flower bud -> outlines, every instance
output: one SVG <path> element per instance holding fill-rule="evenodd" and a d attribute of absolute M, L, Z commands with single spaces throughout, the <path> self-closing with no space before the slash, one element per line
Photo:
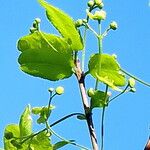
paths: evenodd
<path fill-rule="evenodd" d="M 40 18 L 36 18 L 35 21 L 35 22 L 39 24 L 41 21 L 41 19 Z"/>
<path fill-rule="evenodd" d="M 93 14 L 90 12 L 88 11 L 90 10 L 86 10 L 87 14 L 88 15 L 90 19 L 97 20 L 104 20 L 106 17 L 106 12 L 102 10 L 98 11 L 94 11 L 96 12 Z"/>
<path fill-rule="evenodd" d="M 95 11 L 95 12 L 94 16 L 96 20 L 105 20 L 106 18 L 106 12 L 102 10 L 98 11 Z"/>
<path fill-rule="evenodd" d="M 31 27 L 30 30 L 31 33 L 35 33 L 33 32 L 37 31 L 37 29 L 33 27 Z"/>
<path fill-rule="evenodd" d="M 100 5 L 102 2 L 102 0 L 94 0 L 94 2 L 96 5 Z"/>
<path fill-rule="evenodd" d="M 128 83 L 128 85 L 132 88 L 134 88 L 135 84 L 135 79 L 133 78 L 129 78 Z"/>
<path fill-rule="evenodd" d="M 94 2 L 95 1 L 91 0 L 90 1 L 89 0 L 87 4 L 90 8 L 94 6 Z"/>
<path fill-rule="evenodd" d="M 54 90 L 54 88 L 49 88 L 48 90 L 51 94 Z"/>
<path fill-rule="evenodd" d="M 104 3 L 102 2 L 97 6 L 101 9 L 104 7 Z"/>
<path fill-rule="evenodd" d="M 89 88 L 91 89 L 88 89 L 87 93 L 89 97 L 92 97 L 94 94 L 95 90 L 93 88 Z"/>
<path fill-rule="evenodd" d="M 33 28 L 38 28 L 38 25 L 36 21 L 34 21 L 33 24 Z"/>
<path fill-rule="evenodd" d="M 64 93 L 64 88 L 60 86 L 58 86 L 55 90 L 56 94 L 60 95 Z"/>
<path fill-rule="evenodd" d="M 83 20 L 82 19 L 78 19 L 75 23 L 75 26 L 78 27 L 82 26 L 83 24 Z"/>
<path fill-rule="evenodd" d="M 119 27 L 118 26 L 116 22 L 114 21 L 110 23 L 110 29 L 115 30 Z"/>

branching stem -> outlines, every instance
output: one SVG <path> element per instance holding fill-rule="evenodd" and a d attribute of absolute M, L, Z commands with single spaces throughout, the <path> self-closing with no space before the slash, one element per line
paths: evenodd
<path fill-rule="evenodd" d="M 73 113 L 71 114 L 70 114 L 58 120 L 50 125 L 50 127 L 52 127 L 61 122 L 73 116 L 78 116 L 76 115 L 84 116 L 84 114 L 80 113 Z"/>

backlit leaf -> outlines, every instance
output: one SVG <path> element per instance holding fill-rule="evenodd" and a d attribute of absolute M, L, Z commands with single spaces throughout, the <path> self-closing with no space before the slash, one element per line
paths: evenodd
<path fill-rule="evenodd" d="M 12 137 L 20 137 L 20 135 L 19 126 L 16 124 L 12 124 L 8 125 L 5 129 L 4 134 L 4 139 L 3 137 L 4 143 L 4 149 L 7 150 L 17 150 L 17 148 L 13 146 L 11 142 L 12 138 L 8 139 L 6 136 L 6 135 L 11 134 L 14 136 Z"/>
<path fill-rule="evenodd" d="M 88 66 L 89 68 L 90 73 L 92 76 L 105 84 L 109 85 L 112 89 L 120 91 L 121 90 L 117 87 L 120 86 L 124 86 L 126 83 L 125 77 L 123 73 L 120 71 L 120 67 L 118 63 L 114 57 L 108 54 L 94 54 L 90 59 Z"/>
<path fill-rule="evenodd" d="M 20 137 L 28 136 L 28 135 L 32 134 L 32 125 L 31 110 L 30 105 L 28 105 L 25 109 L 22 115 L 21 116 L 19 124 L 20 133 Z"/>
<path fill-rule="evenodd" d="M 105 107 L 109 104 L 107 104 L 109 96 L 108 95 L 107 96 L 105 92 L 101 91 L 100 91 L 96 90 L 98 91 L 94 91 L 94 95 L 91 96 L 91 107 L 93 108 L 100 107 L 98 108 Z"/>
<path fill-rule="evenodd" d="M 55 27 L 60 33 L 67 41 L 70 46 L 71 46 L 72 50 L 79 50 L 83 49 L 83 46 L 80 35 L 76 28 L 75 29 L 75 24 L 72 18 L 67 14 L 61 10 L 49 4 L 45 1 L 43 0 L 39 0 L 39 3 L 46 9 L 46 13 L 47 17 L 49 20 Z"/>
<path fill-rule="evenodd" d="M 37 31 L 29 35 L 22 37 L 18 42 L 18 49 L 22 52 L 18 60 L 21 66 L 20 67 L 22 71 L 31 75 L 54 81 L 57 80 L 66 78 L 70 77 L 73 73 L 72 71 L 72 67 L 74 66 L 73 58 L 72 57 L 72 53 L 70 49 L 70 47 L 64 39 L 60 37 L 53 35 L 40 32 Z"/>
<path fill-rule="evenodd" d="M 51 144 L 51 142 L 49 138 L 48 136 L 47 138 L 47 133 L 45 132 L 41 132 L 41 133 L 34 137 L 31 142 L 30 145 L 31 149 L 36 150 L 53 150 L 53 148 Z"/>

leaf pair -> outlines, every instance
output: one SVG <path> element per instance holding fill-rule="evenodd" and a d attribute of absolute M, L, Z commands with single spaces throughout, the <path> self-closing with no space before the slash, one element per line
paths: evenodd
<path fill-rule="evenodd" d="M 47 17 L 49 20 L 55 27 L 60 33 L 63 36 L 61 37 L 51 34 L 47 34 L 40 31 L 36 31 L 33 33 L 23 37 L 18 41 L 18 49 L 22 52 L 18 59 L 19 63 L 21 66 L 21 70 L 29 74 L 34 76 L 39 77 L 53 81 L 62 79 L 70 77 L 73 73 L 72 68 L 74 67 L 74 63 L 72 55 L 72 51 L 79 50 L 83 49 L 83 46 L 80 35 L 75 27 L 74 20 L 73 22 L 72 18 L 65 13 L 59 9 L 49 4 L 43 0 L 39 0 L 39 3 L 45 8 Z"/>
<path fill-rule="evenodd" d="M 33 135 L 32 130 L 32 124 L 31 113 L 30 106 L 27 106 L 25 109 L 25 110 L 21 116 L 20 120 L 19 125 L 15 124 L 11 124 L 9 125 L 5 128 L 4 137 L 4 149 L 7 150 L 16 150 L 20 149 L 24 150 L 28 149 L 32 150 L 34 149 L 39 150 L 43 150 L 47 149 L 48 150 L 52 150 L 52 145 L 51 145 L 49 137 L 46 136 L 46 132 L 41 132 L 35 136 L 31 138 L 29 138 Z"/>

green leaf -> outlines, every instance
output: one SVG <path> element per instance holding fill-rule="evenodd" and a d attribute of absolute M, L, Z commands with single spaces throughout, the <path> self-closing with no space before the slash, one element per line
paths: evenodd
<path fill-rule="evenodd" d="M 75 27 L 75 24 L 72 18 L 67 14 L 61 10 L 47 3 L 46 1 L 42 0 L 38 0 L 41 5 L 46 9 L 46 14 L 48 19 L 55 27 L 60 33 L 67 41 L 70 46 L 71 46 L 72 50 L 79 50 L 83 49 L 83 45 L 81 39 L 81 37 L 79 33 Z"/>
<path fill-rule="evenodd" d="M 51 112 L 51 109 L 49 112 L 48 107 L 44 107 L 41 109 L 40 116 L 37 120 L 37 122 L 38 124 L 45 123 L 47 120 Z"/>
<path fill-rule="evenodd" d="M 56 150 L 63 147 L 64 146 L 71 143 L 72 142 L 74 142 L 74 140 L 69 140 L 71 141 L 62 141 L 58 142 L 53 146 L 53 150 Z"/>
<path fill-rule="evenodd" d="M 34 150 L 53 150 L 51 142 L 49 138 L 48 136 L 47 138 L 47 133 L 45 132 L 41 132 L 41 133 L 34 137 L 30 143 L 30 148 Z"/>
<path fill-rule="evenodd" d="M 124 74 L 121 72 L 119 63 L 118 63 L 114 57 L 108 54 L 94 54 L 90 59 L 88 66 L 89 67 L 89 71 L 92 76 L 105 84 L 109 85 L 112 89 L 120 91 L 122 90 L 117 87 L 119 86 L 124 86 L 126 84 L 126 80 Z"/>
<path fill-rule="evenodd" d="M 97 108 L 95 107 L 102 108 L 100 107 L 105 107 L 109 104 L 107 103 L 109 98 L 108 94 L 107 96 L 105 92 L 101 91 L 97 91 L 99 90 L 95 91 L 94 90 L 94 95 L 91 96 L 91 108 Z"/>
<path fill-rule="evenodd" d="M 70 77 L 73 74 L 72 69 L 74 66 L 73 58 L 72 57 L 72 53 L 69 46 L 63 38 L 53 35 L 40 32 L 37 31 L 32 34 L 22 37 L 18 42 L 18 49 L 22 52 L 18 60 L 21 67 L 20 67 L 22 71 L 29 74 L 34 76 L 39 77 L 53 81 Z"/>
<path fill-rule="evenodd" d="M 30 105 L 28 105 L 25 109 L 22 115 L 21 116 L 19 124 L 20 134 L 20 138 L 26 136 L 27 136 L 31 134 L 32 134 L 32 125 L 31 110 Z"/>
<path fill-rule="evenodd" d="M 4 133 L 4 139 L 3 137 L 4 143 L 4 149 L 7 150 L 17 150 L 17 148 L 13 146 L 13 144 L 11 143 L 11 139 L 13 138 L 9 138 L 7 137 L 9 133 L 10 134 L 14 136 L 12 137 L 18 137 L 18 139 L 20 135 L 19 126 L 16 124 L 11 124 L 7 126 L 6 127 Z"/>

